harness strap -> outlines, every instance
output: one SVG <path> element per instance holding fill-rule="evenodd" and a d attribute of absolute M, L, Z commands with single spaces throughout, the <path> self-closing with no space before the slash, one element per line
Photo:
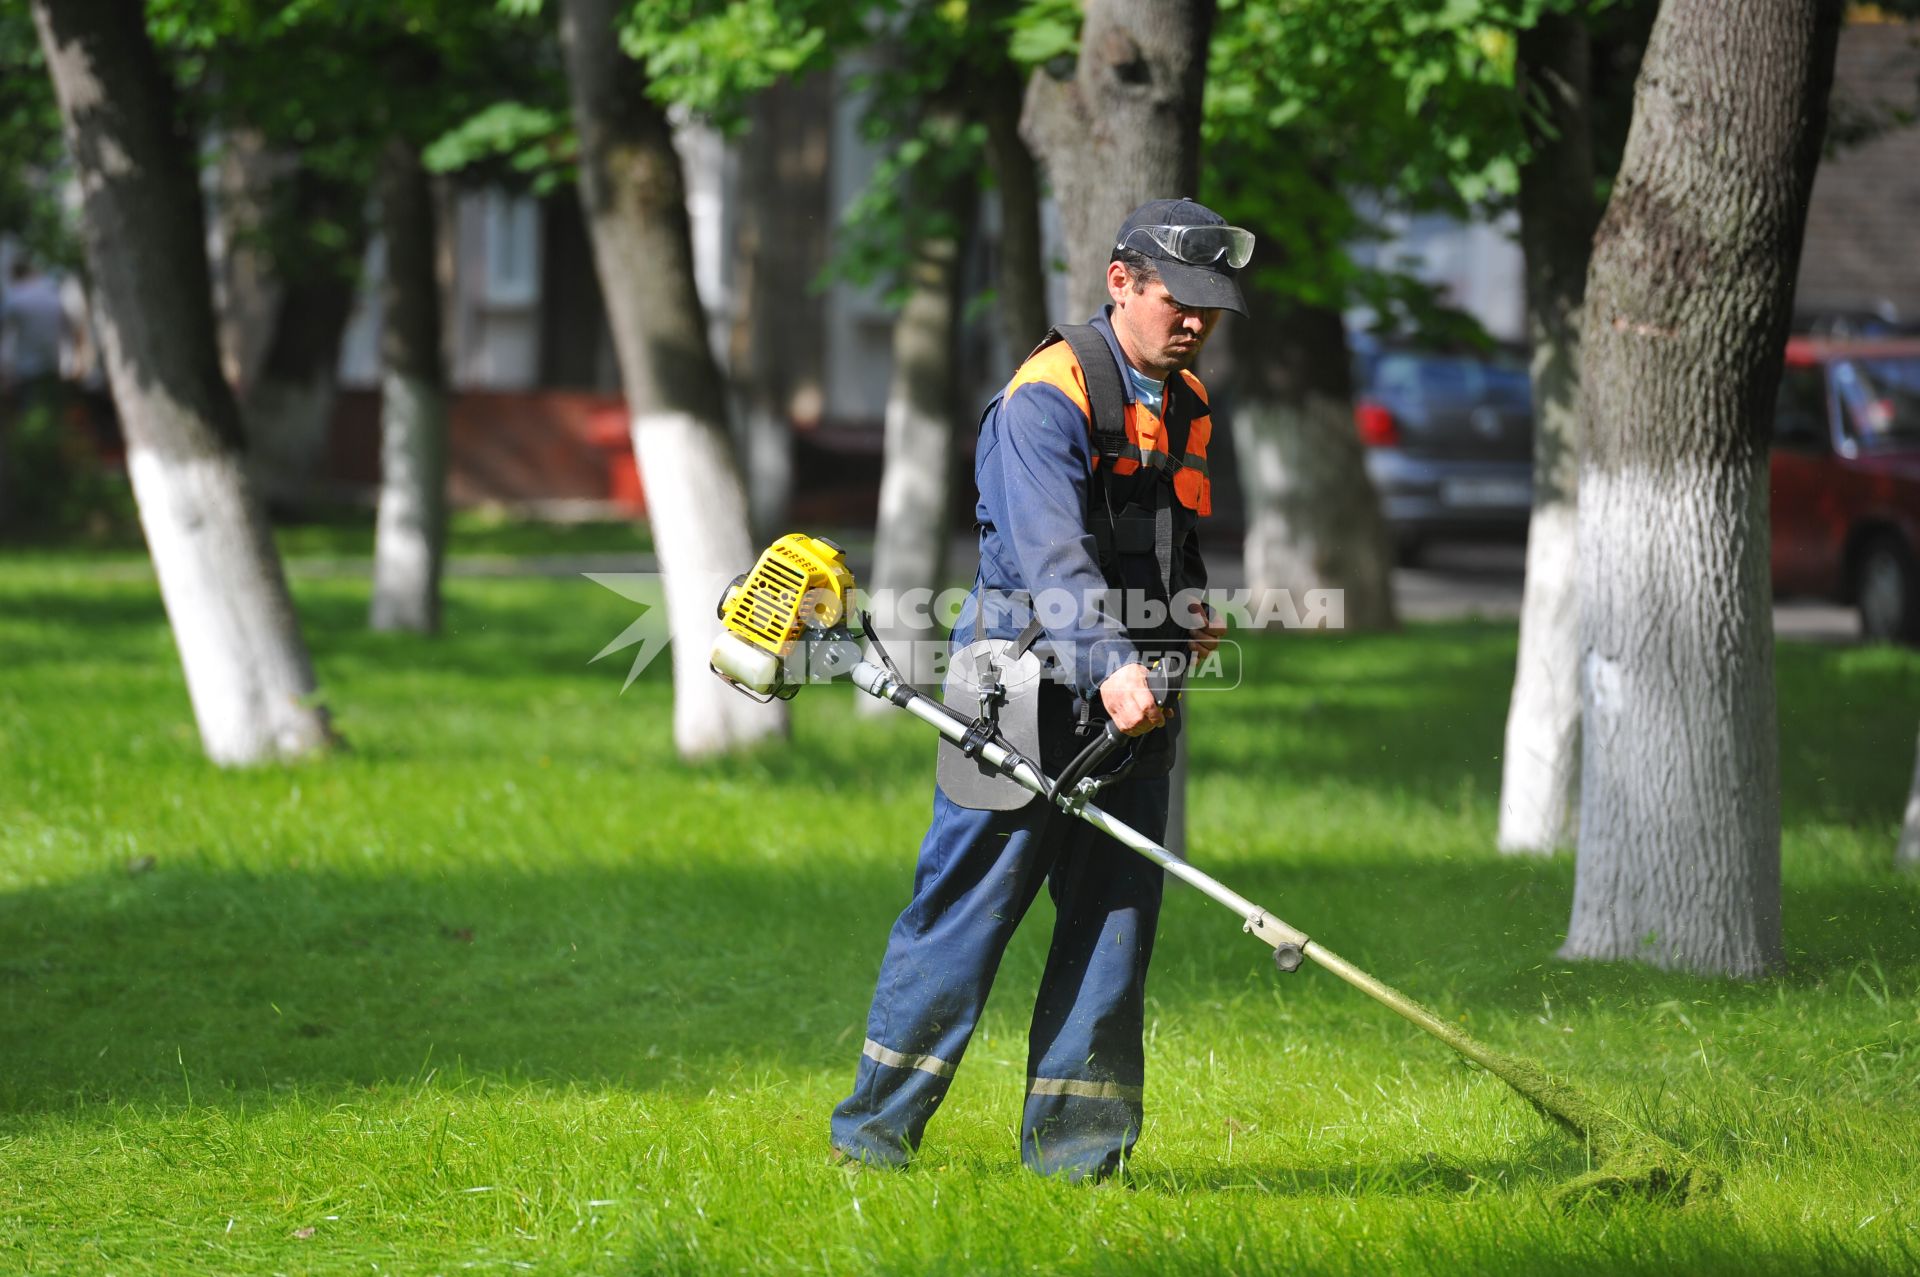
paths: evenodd
<path fill-rule="evenodd" d="M 1018 662 L 1031 648 L 1034 643 L 1045 634 L 1045 628 L 1037 618 L 1030 620 L 1014 641 L 1007 653 L 1008 662 Z"/>
<path fill-rule="evenodd" d="M 1170 604 L 1174 592 L 1172 514 L 1175 500 L 1170 469 L 1159 484 L 1155 509 L 1155 554 L 1162 584 Z M 1184 458 L 1191 433 L 1191 416 L 1176 407 L 1176 397 L 1185 392 L 1185 378 L 1177 372 L 1166 380 L 1161 407 L 1163 427 L 1166 433 L 1163 443 L 1164 452 L 1170 458 Z M 1175 422 L 1179 423 L 1180 437 L 1174 438 Z"/>
<path fill-rule="evenodd" d="M 1125 425 L 1125 393 L 1120 373 L 1105 339 L 1093 325 L 1064 325 L 1055 327 L 1050 334 L 1069 344 L 1081 368 L 1088 389 L 1093 449 L 1109 466 L 1128 444 Z"/>

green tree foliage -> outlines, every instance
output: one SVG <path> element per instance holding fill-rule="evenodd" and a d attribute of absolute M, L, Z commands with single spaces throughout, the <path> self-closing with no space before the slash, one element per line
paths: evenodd
<path fill-rule="evenodd" d="M 16 236 L 30 252 L 46 263 L 71 267 L 80 261 L 80 246 L 60 208 L 59 189 L 68 171 L 59 118 L 39 43 L 26 5 L 0 5 L 0 230 Z"/>
<path fill-rule="evenodd" d="M 556 108 L 564 99 L 558 59 L 538 22 L 507 9 L 447 0 L 148 0 L 148 24 L 158 46 L 168 55 L 199 133 L 218 139 L 226 130 L 252 129 L 277 151 L 296 156 L 305 176 L 356 191 L 370 190 L 382 151 L 395 137 L 423 147 L 502 101 L 525 100 Z M 355 267 L 359 209 L 351 199 L 330 216 L 304 208 L 296 218 L 283 206 L 264 228 L 270 251 L 283 270 L 301 270 L 320 264 Z"/>
<path fill-rule="evenodd" d="M 564 90 L 557 58 L 541 24 L 521 6 L 500 7 L 463 0 L 147 0 L 147 28 L 180 90 L 179 99 L 190 133 L 214 142 L 235 129 L 255 130 L 271 147 L 296 156 L 308 176 L 362 190 L 369 187 L 382 148 L 396 135 L 425 146 L 479 116 L 498 130 L 502 105 L 522 104 L 517 133 L 527 135 L 524 116 L 544 111 L 548 120 L 564 116 Z M 77 261 L 56 197 L 64 162 L 59 126 L 36 37 L 24 6 L 0 9 L 0 225 L 26 238 L 43 256 Z M 328 259 L 348 250 L 358 236 L 340 217 L 271 218 L 266 232 L 276 259 Z M 501 148 L 474 146 L 444 153 L 442 170 L 492 160 Z"/>
<path fill-rule="evenodd" d="M 912 0 L 889 8 L 887 31 L 873 42 L 873 69 L 855 79 L 855 89 L 866 97 L 861 134 L 879 150 L 879 159 L 865 186 L 844 214 L 829 275 L 858 283 L 883 283 L 895 304 L 905 298 L 904 278 L 921 240 L 953 237 L 959 230 L 943 202 L 917 199 L 917 192 L 945 189 L 956 177 L 971 172 L 985 174 L 987 131 L 973 93 L 998 90 L 998 70 L 1008 64 L 1008 47 L 1020 6 L 1010 0 Z"/>
<path fill-rule="evenodd" d="M 542 41 L 540 24 L 503 8 L 451 0 L 148 0 L 149 27 L 158 45 L 171 53 L 177 78 L 209 125 L 244 123 L 301 152 L 303 163 L 340 176 L 366 177 L 379 153 L 396 135 L 423 143 L 496 101 L 519 94 L 562 92 L 557 56 Z"/>
<path fill-rule="evenodd" d="M 751 95 L 786 77 L 802 75 L 864 39 L 868 12 L 892 8 L 896 0 L 639 0 L 630 7 L 621 35 L 622 49 L 646 69 L 651 95 L 662 104 L 680 106 L 731 130 L 743 123 L 742 106 Z"/>
<path fill-rule="evenodd" d="M 877 68 L 854 82 L 867 99 L 862 134 L 879 149 L 880 157 L 867 183 L 844 214 L 828 277 L 889 285 L 889 299 L 899 303 L 907 291 L 901 281 L 913 259 L 913 246 L 925 238 L 952 235 L 951 212 L 918 197 L 918 192 L 942 189 L 956 177 L 971 172 L 990 185 L 994 174 L 987 160 L 987 112 L 1007 104 L 989 98 L 1008 97 L 1017 116 L 1027 75 L 1037 67 L 1062 60 L 1070 67 L 1077 49 L 1082 16 L 1079 0 L 893 0 L 874 8 L 868 27 L 882 19 L 883 33 L 873 41 Z M 974 311 L 993 303 L 992 293 L 973 298 Z"/>
<path fill-rule="evenodd" d="M 1354 197 L 1384 209 L 1468 213 L 1504 202 L 1512 194 L 1525 143 L 1513 83 L 1515 35 L 1547 10 L 1589 6 L 1581 0 L 1447 0 L 1445 4 L 1411 6 L 1396 0 L 1222 0 L 1209 66 L 1205 135 L 1208 193 L 1229 218 L 1262 228 L 1267 241 L 1256 270 L 1256 284 L 1308 304 L 1339 308 L 1360 300 L 1393 325 L 1461 331 L 1460 317 L 1451 315 L 1397 263 L 1362 267 L 1349 250 L 1378 232 Z"/>
<path fill-rule="evenodd" d="M 745 105 L 752 95 L 787 77 L 807 74 L 864 41 L 867 11 L 898 0 L 855 0 L 851 3 L 820 0 L 636 0 L 625 12 L 620 38 L 622 50 L 645 70 L 648 95 L 662 105 L 693 115 L 731 134 L 745 125 Z M 536 96 L 503 96 L 476 109 L 440 134 L 426 150 L 427 165 L 439 173 L 478 167 L 541 192 L 574 180 L 576 143 L 562 85 Z M 524 22 L 538 19 L 550 9 L 544 0 L 501 0 L 501 11 Z"/>

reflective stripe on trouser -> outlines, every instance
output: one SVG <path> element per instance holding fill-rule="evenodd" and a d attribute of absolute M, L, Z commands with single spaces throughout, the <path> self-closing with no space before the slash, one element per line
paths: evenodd
<path fill-rule="evenodd" d="M 899 1164 L 909 1157 L 951 1084 L 1012 933 L 1045 881 L 1057 910 L 1054 933 L 1032 1020 L 1021 1155 L 1033 1169 L 1077 1177 L 1111 1168 L 1130 1152 L 1141 1128 L 1143 991 L 1161 899 L 1163 871 L 1086 824 L 1036 801 L 1015 812 L 986 812 L 960 808 L 936 789 L 933 819 L 921 847 L 912 900 L 891 930 L 852 1093 L 832 1114 L 834 1146 L 868 1161 Z M 1150 836 L 1161 837 L 1166 821 L 1167 780 L 1159 778 L 1119 783 L 1101 795 L 1101 806 Z"/>

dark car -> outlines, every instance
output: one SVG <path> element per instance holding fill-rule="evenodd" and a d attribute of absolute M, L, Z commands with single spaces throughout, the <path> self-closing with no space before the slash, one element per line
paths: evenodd
<path fill-rule="evenodd" d="M 1367 452 L 1367 465 L 1403 562 L 1416 558 L 1425 542 L 1448 539 L 1525 538 L 1532 497 L 1532 418 L 1529 375 L 1522 359 L 1509 353 L 1442 353 L 1389 346 L 1362 354 L 1356 362 L 1356 425 Z"/>
<path fill-rule="evenodd" d="M 1816 595 L 1857 606 L 1865 638 L 1920 642 L 1920 339 L 1794 339 L 1789 342 L 1777 408 L 1771 465 L 1772 578 L 1776 594 Z"/>

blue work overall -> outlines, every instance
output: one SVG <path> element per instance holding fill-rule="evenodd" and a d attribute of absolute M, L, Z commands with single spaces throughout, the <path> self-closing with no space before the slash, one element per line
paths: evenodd
<path fill-rule="evenodd" d="M 1130 1157 L 1143 1123 L 1143 998 L 1163 889 L 1163 871 L 1101 832 L 1039 799 L 1013 811 L 969 810 L 936 787 L 931 823 L 921 845 L 911 901 L 891 929 L 851 1094 L 833 1111 L 832 1142 L 841 1153 L 872 1164 L 903 1165 L 918 1148 L 929 1120 L 949 1090 L 1012 934 L 1045 884 L 1056 908 L 1054 932 L 1031 1023 L 1021 1150 L 1023 1162 L 1040 1173 L 1102 1178 Z M 978 636 L 1012 638 L 1019 627 L 982 612 L 981 598 L 1053 588 L 1096 594 L 1107 584 L 1087 515 L 1092 452 L 1085 385 L 1071 354 L 1056 345 L 1031 357 L 986 415 L 975 458 L 982 560 L 972 603 L 955 627 L 956 647 Z M 1174 436 L 1188 439 L 1185 468 L 1155 450 L 1168 436 L 1155 399 L 1136 383 L 1126 389 L 1129 456 L 1114 473 L 1168 483 L 1184 504 L 1175 541 L 1184 585 L 1205 588 L 1192 526 L 1206 507 L 1205 441 L 1210 430 L 1203 391 L 1190 379 Z M 1097 701 L 1098 652 L 1132 651 L 1126 625 L 1096 609 L 1045 631 L 1070 686 L 1049 688 L 1041 701 L 1042 762 L 1051 775 L 1079 749 L 1072 694 Z M 1169 783 L 1163 774 L 1129 777 L 1102 789 L 1097 802 L 1116 817 L 1158 841 L 1164 839 Z M 1118 345 L 1103 315 L 1094 321 L 1119 363 Z"/>
<path fill-rule="evenodd" d="M 1021 1140 L 1023 1161 L 1041 1173 L 1106 1174 L 1130 1154 L 1141 1128 L 1143 1090 L 1142 1027 L 1145 985 L 1162 895 L 1163 871 L 1088 825 L 1044 803 L 1013 811 L 977 811 L 955 806 L 936 788 L 932 821 L 920 851 L 912 899 L 891 930 L 852 1095 L 834 1111 L 833 1145 L 865 1161 L 903 1165 L 950 1086 L 1009 939 L 1045 882 L 1058 914 L 1032 1020 Z M 1165 833 L 1168 781 L 1161 777 L 1124 782 L 1102 792 L 1100 803 L 1114 815 L 1158 840 Z"/>

